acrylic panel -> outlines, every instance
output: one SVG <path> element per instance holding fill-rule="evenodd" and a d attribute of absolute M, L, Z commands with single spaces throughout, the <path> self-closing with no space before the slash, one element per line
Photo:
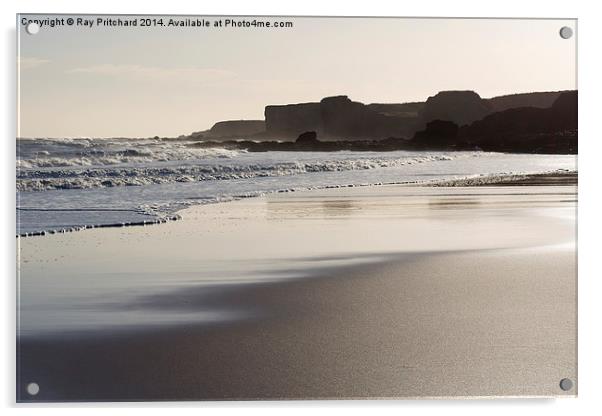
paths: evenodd
<path fill-rule="evenodd" d="M 17 272 L 17 398 L 18 402 L 398 398 L 536 397 L 577 396 L 577 238 L 577 20 L 571 19 L 352 18 L 332 17 L 242 16 L 35 15 L 18 14 L 18 129 L 16 162 Z"/>

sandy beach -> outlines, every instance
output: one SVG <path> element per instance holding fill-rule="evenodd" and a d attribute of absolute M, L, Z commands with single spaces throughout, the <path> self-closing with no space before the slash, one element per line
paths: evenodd
<path fill-rule="evenodd" d="M 180 221 L 143 227 L 107 228 L 19 239 L 19 282 L 18 401 L 361 398 L 576 395 L 577 386 L 566 392 L 558 388 L 561 378 L 577 379 L 576 332 L 576 175 L 559 179 L 477 186 L 370 186 L 283 193 L 185 209 Z M 30 381 L 40 384 L 40 394 L 29 397 L 24 388 Z"/>

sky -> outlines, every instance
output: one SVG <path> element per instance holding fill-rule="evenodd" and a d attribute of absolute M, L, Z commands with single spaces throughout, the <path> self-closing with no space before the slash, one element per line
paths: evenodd
<path fill-rule="evenodd" d="M 559 36 L 559 29 L 566 25 L 576 30 L 575 20 L 357 18 L 279 17 L 230 17 L 236 21 L 293 22 L 293 28 L 221 27 L 167 27 L 169 19 L 181 20 L 189 17 L 163 16 L 163 26 L 138 27 L 80 26 L 42 26 L 38 34 L 29 35 L 19 21 L 18 40 L 19 137 L 173 137 L 207 129 L 220 120 L 262 119 L 265 105 L 318 101 L 325 96 L 348 95 L 352 100 L 367 103 L 393 103 L 422 101 L 442 90 L 473 90 L 485 98 L 512 93 L 576 89 L 576 35 L 566 41 Z M 212 24 L 226 17 L 212 16 L 203 18 Z M 43 19 L 49 16 L 22 15 L 28 19 Z M 98 16 L 69 16 L 94 19 Z"/>

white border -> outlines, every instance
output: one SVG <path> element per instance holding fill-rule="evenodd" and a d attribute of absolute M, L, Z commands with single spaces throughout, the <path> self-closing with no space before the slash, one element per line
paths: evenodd
<path fill-rule="evenodd" d="M 122 410 L 136 414 L 162 414 L 166 411 L 205 412 L 231 412 L 244 409 L 248 414 L 283 413 L 304 414 L 309 411 L 322 414 L 340 411 L 351 414 L 377 412 L 397 414 L 401 411 L 412 411 L 430 414 L 443 411 L 447 414 L 504 414 L 526 411 L 533 415 L 602 414 L 600 384 L 602 346 L 600 332 L 602 277 L 599 260 L 600 205 L 602 138 L 600 121 L 602 113 L 600 79 L 602 72 L 600 46 L 602 22 L 595 2 L 506 0 L 495 2 L 465 0 L 396 2 L 372 0 L 362 2 L 311 0 L 282 1 L 242 0 L 235 1 L 189 2 L 183 0 L 127 2 L 123 0 L 99 0 L 95 2 L 76 0 L 24 0 L 12 2 L 0 1 L 3 34 L 2 77 L 4 96 L 1 103 L 3 120 L 2 155 L 4 162 L 1 171 L 3 188 L 2 223 L 3 297 L 1 357 L 4 361 L 0 378 L 0 392 L 3 406 L 28 413 L 42 407 L 51 414 L 61 415 L 65 412 L 102 414 Z M 16 12 L 29 13 L 98 13 L 298 15 L 366 16 L 516 17 L 579 18 L 579 97 L 580 137 L 579 166 L 580 170 L 579 197 L 579 398 L 550 400 L 530 399 L 431 401 L 350 401 L 179 403 L 127 404 L 15 405 L 15 333 L 15 285 L 14 190 L 16 118 L 15 17 Z"/>

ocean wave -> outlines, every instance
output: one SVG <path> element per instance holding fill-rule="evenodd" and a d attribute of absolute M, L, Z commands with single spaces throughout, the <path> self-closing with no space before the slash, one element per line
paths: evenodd
<path fill-rule="evenodd" d="M 29 169 L 63 167 L 82 167 L 105 166 L 137 163 L 135 164 L 183 160 L 216 158 L 233 158 L 241 152 L 225 149 L 186 149 L 178 148 L 176 149 L 161 149 L 152 151 L 150 150 L 145 151 L 136 149 L 126 149 L 119 151 L 108 152 L 100 151 L 88 151 L 77 156 L 65 157 L 51 157 L 49 151 L 40 151 L 34 158 L 17 159 L 17 169 Z"/>
<path fill-rule="evenodd" d="M 46 170 L 31 169 L 19 171 L 17 177 L 17 191 L 41 191 L 57 189 L 80 189 L 125 186 L 137 186 L 166 183 L 242 179 L 295 175 L 309 173 L 380 169 L 381 168 L 392 168 L 422 163 L 453 160 L 461 155 L 452 156 L 448 154 L 427 154 L 420 156 L 390 158 L 354 158 L 288 162 L 240 163 L 221 164 L 219 163 L 170 166 L 147 166 L 105 167 L 74 169 L 72 164 L 68 169 L 61 169 L 54 165 L 58 169 Z"/>
<path fill-rule="evenodd" d="M 17 168 L 23 170 L 43 168 L 80 167 L 99 167 L 126 164 L 140 164 L 169 161 L 222 158 L 233 158 L 245 151 L 217 148 L 201 148 L 189 146 L 190 142 L 184 142 L 155 139 L 88 139 L 84 138 L 74 139 L 21 139 L 17 141 Z"/>

